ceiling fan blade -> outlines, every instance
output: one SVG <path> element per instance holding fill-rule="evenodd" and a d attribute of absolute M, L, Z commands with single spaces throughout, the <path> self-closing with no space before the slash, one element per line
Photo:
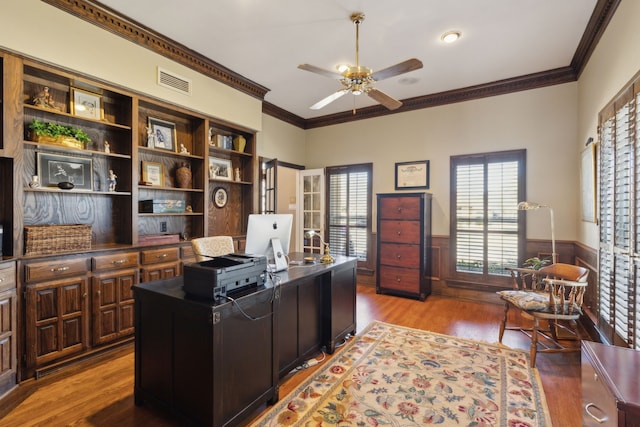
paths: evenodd
<path fill-rule="evenodd" d="M 381 91 L 375 88 L 371 88 L 366 92 L 368 96 L 372 98 L 377 101 L 385 107 L 391 110 L 395 110 L 403 105 L 401 102 L 393 98 Z"/>
<path fill-rule="evenodd" d="M 346 89 L 342 89 L 332 94 L 313 105 L 309 108 L 315 110 L 320 109 L 339 98 L 346 94 L 350 90 Z"/>
<path fill-rule="evenodd" d="M 378 81 L 401 74 L 405 73 L 422 68 L 423 66 L 422 62 L 416 58 L 412 58 L 407 60 L 386 68 L 372 73 L 371 77 L 375 80 Z"/>
<path fill-rule="evenodd" d="M 335 72 L 318 67 L 313 65 L 307 64 L 301 64 L 297 67 L 303 70 L 312 72 L 327 77 L 337 79 L 342 79 L 344 75 Z"/>

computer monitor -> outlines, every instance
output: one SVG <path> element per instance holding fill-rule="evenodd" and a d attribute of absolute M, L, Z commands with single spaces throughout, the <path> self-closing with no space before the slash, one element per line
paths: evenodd
<path fill-rule="evenodd" d="M 289 247 L 293 218 L 293 214 L 249 214 L 245 248 L 245 254 L 266 256 L 269 264 L 275 264 L 275 271 L 283 270 L 287 268 L 288 264 L 286 257 L 289 251 Z"/>

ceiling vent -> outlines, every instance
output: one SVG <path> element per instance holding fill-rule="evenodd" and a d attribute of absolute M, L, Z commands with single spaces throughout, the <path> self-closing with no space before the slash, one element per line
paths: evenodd
<path fill-rule="evenodd" d="M 158 85 L 171 89 L 175 90 L 184 94 L 191 95 L 192 91 L 192 84 L 191 80 L 168 71 L 159 67 L 158 68 L 158 72 L 157 81 Z"/>

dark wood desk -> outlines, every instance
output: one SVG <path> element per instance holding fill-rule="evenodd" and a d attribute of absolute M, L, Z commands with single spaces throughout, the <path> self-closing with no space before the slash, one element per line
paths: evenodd
<path fill-rule="evenodd" d="M 234 295 L 235 302 L 219 302 L 194 299 L 184 294 L 182 277 L 134 285 L 135 305 L 135 401 L 138 405 L 148 401 L 165 406 L 186 422 L 214 426 L 238 425 L 264 403 L 277 401 L 280 378 L 324 347 L 331 353 L 344 337 L 356 331 L 356 258 L 336 257 L 335 264 L 304 264 L 279 273 L 263 286 L 244 295 Z M 302 260 L 304 254 L 292 254 L 293 261 Z"/>

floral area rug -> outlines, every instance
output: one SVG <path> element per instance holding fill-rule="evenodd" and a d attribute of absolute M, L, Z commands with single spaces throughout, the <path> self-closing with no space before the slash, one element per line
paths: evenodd
<path fill-rule="evenodd" d="M 341 348 L 327 364 L 287 396 L 283 398 L 251 425 L 256 427 L 277 426 L 404 426 L 427 425 L 458 426 L 503 426 L 518 427 L 551 425 L 543 389 L 536 369 L 529 368 L 529 352 L 486 343 L 373 321 L 361 334 Z"/>

